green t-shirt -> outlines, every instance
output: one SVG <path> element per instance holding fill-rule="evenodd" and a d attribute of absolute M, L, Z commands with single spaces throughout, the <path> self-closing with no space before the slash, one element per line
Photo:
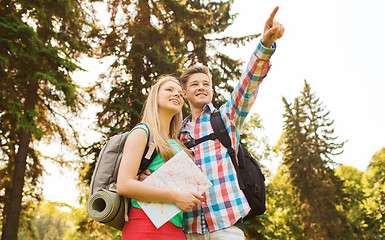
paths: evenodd
<path fill-rule="evenodd" d="M 160 154 L 158 154 L 151 163 L 148 168 L 152 173 L 155 171 L 165 163 L 164 160 Z M 170 220 L 171 223 L 178 227 L 182 227 L 183 216 L 183 212 L 181 210 L 179 213 L 172 218 Z M 171 139 L 167 139 L 170 145 L 174 148 L 176 153 L 180 152 L 182 149 L 177 143 L 175 140 Z M 132 208 L 133 207 L 135 207 L 141 209 L 141 208 L 135 199 L 131 199 Z M 134 127 L 133 130 L 139 128 L 144 129 L 147 133 L 147 137 L 148 135 L 148 129 L 143 125 L 139 125 L 141 126 Z"/>

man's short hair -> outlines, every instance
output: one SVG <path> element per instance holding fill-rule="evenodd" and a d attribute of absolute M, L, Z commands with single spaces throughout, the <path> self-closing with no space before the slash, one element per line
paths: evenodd
<path fill-rule="evenodd" d="M 209 78 L 211 82 L 212 80 L 212 76 L 207 66 L 201 65 L 193 65 L 195 66 L 191 66 L 183 72 L 179 79 L 183 89 L 185 90 L 187 87 L 187 83 L 190 76 L 196 73 L 201 73 L 206 74 Z"/>

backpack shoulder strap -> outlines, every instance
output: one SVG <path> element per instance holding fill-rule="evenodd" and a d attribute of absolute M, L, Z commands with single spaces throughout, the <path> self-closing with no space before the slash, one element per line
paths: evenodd
<path fill-rule="evenodd" d="M 183 144 L 188 148 L 191 148 L 196 146 L 197 145 L 201 143 L 209 140 L 213 140 L 217 139 L 217 137 L 215 133 L 216 132 L 212 133 L 201 138 L 197 139 L 193 139 Z"/>
<path fill-rule="evenodd" d="M 221 143 L 227 149 L 230 156 L 235 167 L 236 164 L 237 166 L 236 159 L 236 153 L 232 146 L 231 145 L 231 140 L 229 136 L 223 120 L 220 114 L 219 110 L 213 110 L 215 111 L 211 114 L 210 121 L 210 122 L 214 131 L 214 132 Z"/>
<path fill-rule="evenodd" d="M 188 148 L 190 148 L 195 146 L 205 141 L 219 139 L 219 140 L 223 146 L 227 149 L 231 159 L 235 167 L 236 167 L 237 163 L 236 158 L 236 153 L 234 149 L 232 148 L 231 144 L 231 140 L 229 136 L 222 118 L 221 117 L 220 113 L 216 108 L 212 114 L 211 114 L 210 118 L 210 122 L 214 132 L 208 135 L 198 139 L 193 139 L 183 144 Z"/>
<path fill-rule="evenodd" d="M 157 154 L 157 153 L 154 140 L 153 131 L 150 125 L 142 122 L 143 123 L 140 123 L 136 126 L 142 125 L 146 127 L 148 131 L 148 135 L 147 142 L 143 156 L 141 160 L 140 166 L 139 169 L 139 173 L 148 168 L 148 167 Z"/>
<path fill-rule="evenodd" d="M 215 111 L 211 114 L 210 121 L 210 122 L 215 133 L 216 134 L 218 139 L 221 143 L 227 150 L 231 159 L 233 165 L 237 173 L 239 185 L 242 190 L 245 186 L 243 180 L 240 175 L 239 166 L 239 165 L 236 159 L 236 153 L 232 146 L 231 145 L 231 140 L 226 129 L 224 122 L 220 114 L 219 110 L 213 110 Z"/>

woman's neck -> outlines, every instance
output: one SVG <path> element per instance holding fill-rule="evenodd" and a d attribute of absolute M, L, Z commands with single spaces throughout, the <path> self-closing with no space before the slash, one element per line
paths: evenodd
<path fill-rule="evenodd" d="M 169 116 L 171 115 L 165 113 L 159 112 L 159 117 L 158 115 L 160 122 L 160 131 L 161 135 L 165 138 L 170 138 L 170 126 L 171 120 L 173 116 Z"/>

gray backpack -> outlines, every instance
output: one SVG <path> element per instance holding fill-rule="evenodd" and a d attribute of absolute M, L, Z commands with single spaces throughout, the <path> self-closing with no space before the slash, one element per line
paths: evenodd
<path fill-rule="evenodd" d="M 130 207 L 130 201 L 129 199 L 119 195 L 116 190 L 116 184 L 118 171 L 123 153 L 123 149 L 129 132 L 123 132 L 111 137 L 101 150 L 92 177 L 90 186 L 89 199 L 87 203 L 87 212 L 90 217 L 95 220 L 118 229 L 122 230 L 125 222 L 127 220 L 127 214 Z M 141 123 L 138 125 L 144 125 L 148 130 L 148 136 L 147 143 L 141 162 L 138 174 L 148 167 L 157 154 L 154 142 L 151 128 L 146 123 Z"/>

